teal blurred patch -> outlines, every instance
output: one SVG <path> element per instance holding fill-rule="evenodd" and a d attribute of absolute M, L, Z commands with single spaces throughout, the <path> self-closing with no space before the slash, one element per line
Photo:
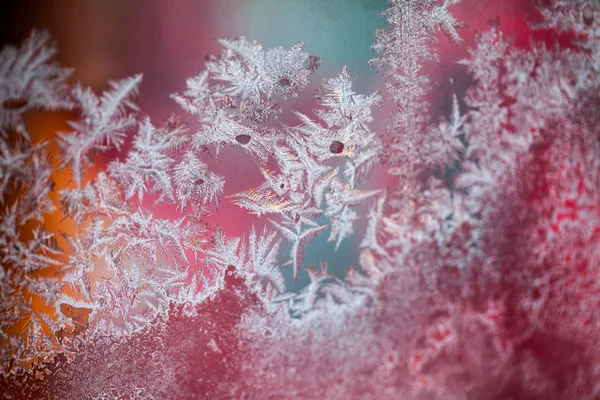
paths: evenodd
<path fill-rule="evenodd" d="M 280 46 L 289 47 L 299 40 L 305 42 L 307 51 L 321 58 L 321 73 L 326 76 L 338 73 L 343 65 L 347 65 L 354 76 L 361 75 L 361 85 L 371 80 L 373 73 L 367 63 L 374 55 L 371 48 L 373 43 L 376 28 L 386 28 L 386 19 L 378 16 L 386 7 L 386 0 L 249 0 L 232 2 L 236 4 L 233 16 L 237 33 L 260 41 L 265 48 Z"/>

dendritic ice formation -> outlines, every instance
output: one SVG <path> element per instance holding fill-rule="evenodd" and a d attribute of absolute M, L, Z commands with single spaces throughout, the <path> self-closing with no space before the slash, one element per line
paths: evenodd
<path fill-rule="evenodd" d="M 266 50 L 244 37 L 219 41 L 224 49 L 172 99 L 196 120 L 193 130 L 175 115 L 158 127 L 132 103 L 143 76 L 112 82 L 102 95 L 68 81 L 71 71 L 51 61 L 56 51 L 47 34 L 35 32 L 18 48 L 7 46 L 0 53 L 0 174 L 2 189 L 0 227 L 1 386 L 14 398 L 87 398 L 526 399 L 596 399 L 600 394 L 600 133 L 600 7 L 597 1 L 548 1 L 540 5 L 530 31 L 545 33 L 525 47 L 516 46 L 492 23 L 469 44 L 462 43 L 458 0 L 390 0 L 384 15 L 390 26 L 376 33 L 372 65 L 383 70 L 387 89 L 381 93 L 356 94 L 348 69 L 324 80 L 314 96 L 315 110 L 310 114 L 295 112 L 294 127 L 277 122 L 289 99 L 303 93 L 319 66 L 319 58 L 306 53 L 303 44 Z M 472 81 L 466 91 L 449 94 L 448 115 L 435 116 L 430 101 L 438 83 L 427 72 L 436 61 L 440 34 L 469 51 L 459 63 Z M 211 167 L 227 146 L 251 156 L 263 178 L 260 186 L 226 196 L 227 179 Z M 337 250 L 343 241 L 355 240 L 361 256 L 342 276 L 331 272 L 325 259 L 315 266 L 304 263 L 305 251 L 321 235 Z M 28 132 L 26 114 L 38 110 L 75 110 L 79 118 L 53 140 L 35 141 Z M 226 200 L 259 217 L 244 237 L 230 237 L 209 219 Z M 54 212 L 72 221 L 73 232 L 53 232 L 45 223 Z M 281 271 L 289 266 L 294 282 L 303 269 L 309 276 L 308 286 L 291 292 Z M 375 169 L 387 172 L 380 189 L 365 185 Z M 389 118 L 385 133 L 372 129 L 375 118 Z M 62 169 L 70 172 L 69 182 L 52 181 Z M 389 116 L 377 111 L 384 102 L 394 107 Z"/>

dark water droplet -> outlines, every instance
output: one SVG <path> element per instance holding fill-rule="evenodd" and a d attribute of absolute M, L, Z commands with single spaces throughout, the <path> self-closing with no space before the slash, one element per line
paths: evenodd
<path fill-rule="evenodd" d="M 296 224 L 297 223 L 300 221 L 300 215 L 296 213 L 295 216 L 294 220 Z"/>
<path fill-rule="evenodd" d="M 281 183 L 280 186 L 281 189 L 284 189 L 285 188 L 285 184 L 283 183 Z"/>
<path fill-rule="evenodd" d="M 289 87 L 291 83 L 289 79 L 284 77 L 279 80 L 279 84 L 284 87 Z"/>
<path fill-rule="evenodd" d="M 594 21 L 594 13 L 592 9 L 588 8 L 584 10 L 582 14 L 584 24 L 588 26 L 589 26 L 593 25 Z"/>
<path fill-rule="evenodd" d="M 19 109 L 27 105 L 28 102 L 27 99 L 19 98 L 10 98 L 8 99 L 7 99 L 2 103 L 3 107 L 9 110 L 14 110 Z"/>
<path fill-rule="evenodd" d="M 330 145 L 330 152 L 334 154 L 339 154 L 343 152 L 344 148 L 345 147 L 343 143 L 339 141 L 333 141 Z"/>
<path fill-rule="evenodd" d="M 242 134 L 235 136 L 235 140 L 239 143 L 243 145 L 244 145 L 250 142 L 251 138 L 251 136 L 243 134 Z"/>
<path fill-rule="evenodd" d="M 205 181 L 201 178 L 197 178 L 199 179 L 196 179 L 195 184 L 199 185 L 204 184 Z"/>

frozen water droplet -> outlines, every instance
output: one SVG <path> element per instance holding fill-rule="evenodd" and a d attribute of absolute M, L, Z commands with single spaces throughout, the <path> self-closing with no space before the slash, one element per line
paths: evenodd
<path fill-rule="evenodd" d="M 19 98 L 10 98 L 5 100 L 2 104 L 3 107 L 8 110 L 16 110 L 26 106 L 28 103 L 27 99 Z"/>
<path fill-rule="evenodd" d="M 285 77 L 284 77 L 279 80 L 279 84 L 283 87 L 289 87 L 291 83 L 289 79 Z"/>
<path fill-rule="evenodd" d="M 243 134 L 242 134 L 235 136 L 235 140 L 239 143 L 243 145 L 244 145 L 250 142 L 251 138 L 251 136 Z"/>
<path fill-rule="evenodd" d="M 339 154 L 343 152 L 344 148 L 345 147 L 343 143 L 339 141 L 334 141 L 331 143 L 329 148 L 331 153 L 335 154 Z"/>

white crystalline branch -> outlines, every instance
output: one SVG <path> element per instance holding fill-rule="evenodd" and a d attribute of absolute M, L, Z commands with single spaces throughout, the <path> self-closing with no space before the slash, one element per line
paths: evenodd
<path fill-rule="evenodd" d="M 317 236 L 327 228 L 327 225 L 319 225 L 312 221 L 307 221 L 306 227 L 302 222 L 298 223 L 290 218 L 286 218 L 280 223 L 271 221 L 274 226 L 281 232 L 288 241 L 292 242 L 292 247 L 291 254 L 293 269 L 293 279 L 296 281 L 299 271 L 304 255 L 306 246 Z"/>
<path fill-rule="evenodd" d="M 136 106 L 131 102 L 131 98 L 137 93 L 143 75 L 139 75 L 116 82 L 110 82 L 111 90 L 104 92 L 100 98 L 90 90 L 77 85 L 71 93 L 82 116 L 81 121 L 68 123 L 74 132 L 57 134 L 58 144 L 61 150 L 61 167 L 71 166 L 73 177 L 78 187 L 81 187 L 85 164 L 91 164 L 89 157 L 89 151 L 101 151 L 113 146 L 118 147 L 123 144 L 127 130 L 135 126 L 135 116 L 125 111 L 130 110 L 137 110 Z"/>
<path fill-rule="evenodd" d="M 138 135 L 134 142 L 133 149 L 129 151 L 128 156 L 125 162 L 114 161 L 108 166 L 108 171 L 115 180 L 119 181 L 124 189 L 126 200 L 136 194 L 140 203 L 145 193 L 151 191 L 160 195 L 158 201 L 174 201 L 174 191 L 171 176 L 171 170 L 175 160 L 170 156 L 187 140 L 183 135 L 185 130 L 181 127 L 157 129 L 151 123 L 149 118 L 145 118 L 139 127 Z"/>
<path fill-rule="evenodd" d="M 247 263 L 245 267 L 247 271 L 246 279 L 249 279 L 249 287 L 260 290 L 260 293 L 264 291 L 268 300 L 272 299 L 274 294 L 281 294 L 285 292 L 285 283 L 279 267 L 277 259 L 281 240 L 278 237 L 277 232 L 270 232 L 265 228 L 262 233 L 257 234 L 255 228 L 252 226 L 248 240 L 247 253 Z"/>
<path fill-rule="evenodd" d="M 182 210 L 190 203 L 196 208 L 200 205 L 213 204 L 218 207 L 220 197 L 223 192 L 225 181 L 223 177 L 213 172 L 209 171 L 207 165 L 200 160 L 193 152 L 189 151 L 185 153 L 181 162 L 174 167 L 173 178 L 175 182 L 179 208 Z"/>
<path fill-rule="evenodd" d="M 449 7 L 460 2 L 460 0 L 446 0 L 442 3 L 436 0 L 415 1 L 411 0 L 390 0 L 388 8 L 381 14 L 386 17 L 390 25 L 388 31 L 378 30 L 376 36 L 376 42 L 372 48 L 383 55 L 372 61 L 377 65 L 383 63 L 393 67 L 400 66 L 407 72 L 412 68 L 410 64 L 417 60 L 423 60 L 432 57 L 428 45 L 435 40 L 435 34 L 438 29 L 445 32 L 456 41 L 462 40 L 457 30 L 460 26 L 457 20 L 450 12 Z"/>
<path fill-rule="evenodd" d="M 276 97 L 286 98 L 290 96 L 296 96 L 298 92 L 308 85 L 310 77 L 318 66 L 318 59 L 304 52 L 304 45 L 299 43 L 289 49 L 278 48 L 264 51 L 260 44 L 241 37 L 236 39 L 219 41 L 225 48 L 220 57 L 213 57 L 206 62 L 205 70 L 196 76 L 187 80 L 187 88 L 183 94 L 175 94 L 171 97 L 186 110 L 198 117 L 201 126 L 198 131 L 192 138 L 192 146 L 198 150 L 213 146 L 217 155 L 224 145 L 240 147 L 248 151 L 262 162 L 266 161 L 266 155 L 272 153 L 278 136 L 272 129 L 260 126 L 274 119 L 281 110 L 280 105 L 275 101 Z"/>
<path fill-rule="evenodd" d="M 338 249 L 343 239 L 352 235 L 354 222 L 358 219 L 358 215 L 351 207 L 359 205 L 369 198 L 379 193 L 379 191 L 359 191 L 346 184 L 337 176 L 331 180 L 329 191 L 325 194 L 326 204 L 325 214 L 332 219 L 332 228 L 328 242 L 336 241 L 336 250 Z"/>
<path fill-rule="evenodd" d="M 222 90 L 223 95 L 238 95 L 245 99 L 258 100 L 262 94 L 270 99 L 275 93 L 283 97 L 294 96 L 309 83 L 310 76 L 318 65 L 316 59 L 304 52 L 304 44 L 300 42 L 294 45 L 289 51 L 280 47 L 264 51 L 261 45 L 255 41 L 248 41 L 244 36 L 233 40 L 218 40 L 225 48 L 220 59 L 215 59 L 208 62 L 206 66 L 208 71 L 214 78 L 219 83 L 217 87 Z"/>
<path fill-rule="evenodd" d="M 429 121 L 428 116 L 430 105 L 425 96 L 431 89 L 430 79 L 423 69 L 427 62 L 438 59 L 431 45 L 437 41 L 435 34 L 439 28 L 456 41 L 460 40 L 458 32 L 459 25 L 449 9 L 458 0 L 447 0 L 443 2 L 432 0 L 417 1 L 407 0 L 392 0 L 384 14 L 390 24 L 387 30 L 377 30 L 373 49 L 380 55 L 370 61 L 371 65 L 383 68 L 387 73 L 386 85 L 390 96 L 396 104 L 396 109 L 388 125 L 389 143 L 387 150 L 391 162 L 408 166 L 421 162 L 417 150 L 421 144 L 419 140 Z M 411 172 L 407 169 L 403 173 L 408 174 Z"/>
<path fill-rule="evenodd" d="M 213 267 L 216 271 L 220 273 L 226 270 L 229 266 L 233 266 L 238 270 L 245 265 L 246 259 L 245 243 L 238 237 L 227 238 L 221 229 L 217 229 L 214 235 L 210 248 L 205 251 L 206 259 L 206 264 Z"/>
<path fill-rule="evenodd" d="M 57 51 L 47 32 L 33 31 L 20 47 L 4 46 L 0 52 L 0 135 L 6 136 L 6 129 L 22 125 L 22 117 L 25 112 L 35 109 L 53 110 L 60 109 L 69 109 L 73 105 L 68 95 L 67 77 L 72 73 L 72 69 L 64 68 L 52 61 Z"/>
<path fill-rule="evenodd" d="M 466 147 L 463 141 L 465 136 L 465 124 L 470 114 L 460 114 L 457 97 L 453 93 L 452 102 L 452 107 L 449 119 L 442 117 L 437 125 L 429 127 L 426 138 L 418 150 L 422 160 L 429 166 L 434 166 L 443 169 L 453 166 L 454 162 L 460 161 L 462 156 L 466 152 Z"/>
<path fill-rule="evenodd" d="M 312 120 L 306 115 L 296 112 L 303 125 L 293 128 L 293 133 L 298 133 L 305 137 L 309 152 L 321 162 L 337 157 L 342 157 L 348 160 L 346 172 L 352 185 L 361 183 L 368 177 L 373 165 L 377 162 L 382 149 L 381 144 L 375 133 L 369 129 L 369 125 L 373 120 L 373 112 L 378 109 L 381 97 L 377 92 L 367 96 L 355 93 L 352 88 L 352 81 L 345 66 L 339 76 L 323 81 L 323 87 L 317 92 L 316 100 L 324 108 L 315 110 L 315 114 L 323 121 L 323 125 Z"/>

